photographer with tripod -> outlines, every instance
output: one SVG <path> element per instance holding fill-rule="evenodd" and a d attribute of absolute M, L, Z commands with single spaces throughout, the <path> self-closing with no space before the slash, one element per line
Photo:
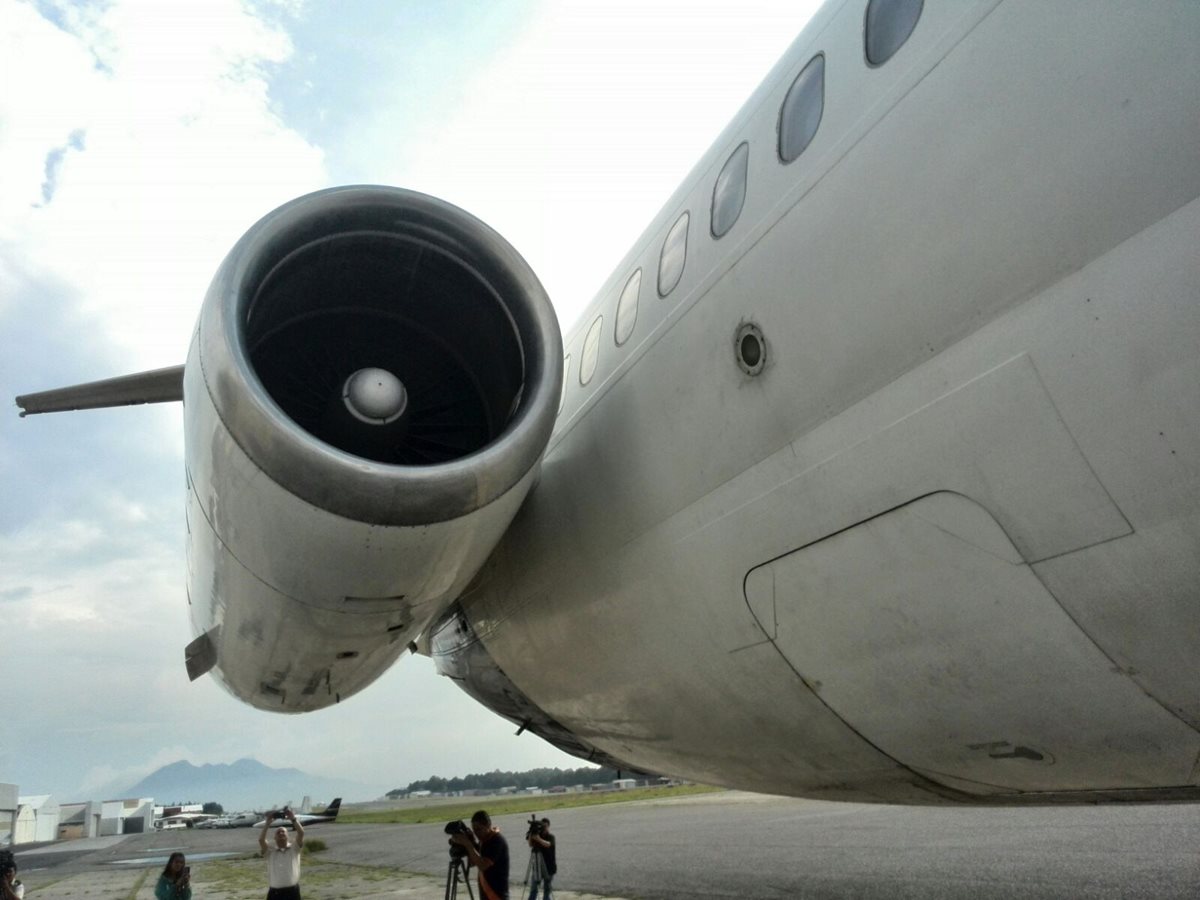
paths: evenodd
<path fill-rule="evenodd" d="M 491 823 L 490 817 L 486 811 L 480 809 L 471 817 L 471 829 L 479 847 L 469 834 L 461 833 L 450 834 L 450 841 L 465 851 L 471 865 L 477 868 L 481 900 L 508 900 L 509 852 L 506 840 Z"/>
<path fill-rule="evenodd" d="M 550 820 L 543 817 L 540 821 L 531 816 L 526 838 L 531 850 L 529 866 L 527 870 L 526 883 L 531 885 L 529 900 L 536 900 L 540 884 L 543 891 L 543 900 L 552 900 L 551 887 L 553 878 L 556 873 L 555 838 L 550 831 Z"/>

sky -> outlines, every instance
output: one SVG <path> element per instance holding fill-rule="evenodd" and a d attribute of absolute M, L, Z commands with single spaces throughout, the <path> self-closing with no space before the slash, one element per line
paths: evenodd
<path fill-rule="evenodd" d="M 545 284 L 565 331 L 812 14 L 816 2 L 667 0 L 305 2 L 301 0 L 106 0 L 94 3 L 0 0 L 0 398 L 183 362 L 202 298 L 221 259 L 250 225 L 278 205 L 313 190 L 344 183 L 390 183 L 442 197 L 486 221 L 519 250 Z M 285 717 L 244 707 L 208 678 L 188 683 L 181 652 L 191 638 L 184 591 L 183 440 L 180 408 L 167 405 L 18 418 L 15 405 L 0 417 L 0 684 L 5 699 L 0 780 L 58 800 L 99 799 L 169 762 L 226 763 L 245 757 L 322 776 L 352 778 L 379 792 L 428 776 L 582 764 L 475 703 L 420 657 L 404 659 L 367 690 L 321 713 Z"/>

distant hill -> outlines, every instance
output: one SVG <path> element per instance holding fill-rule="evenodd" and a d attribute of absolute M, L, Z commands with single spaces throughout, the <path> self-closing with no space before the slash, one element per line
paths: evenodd
<path fill-rule="evenodd" d="M 287 802 L 299 804 L 305 796 L 310 796 L 314 802 L 327 802 L 340 795 L 348 802 L 372 799 L 382 792 L 374 787 L 353 781 L 312 776 L 294 768 L 274 769 L 248 757 L 229 764 L 208 764 L 196 766 L 185 760 L 165 765 L 133 785 L 119 792 L 121 797 L 152 797 L 160 805 L 178 802 L 218 802 L 227 810 L 265 809 Z"/>

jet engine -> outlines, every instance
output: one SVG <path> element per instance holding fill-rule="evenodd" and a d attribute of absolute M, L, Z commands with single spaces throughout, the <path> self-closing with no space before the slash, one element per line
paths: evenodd
<path fill-rule="evenodd" d="M 205 299 L 184 372 L 189 604 L 197 638 L 186 650 L 192 678 L 211 670 L 232 693 L 256 707 L 298 713 L 332 704 L 372 682 L 461 594 L 503 534 L 534 481 L 556 417 L 562 378 L 562 341 L 553 308 L 529 266 L 501 236 L 463 211 L 428 196 L 393 188 L 358 185 L 317 192 L 284 205 L 255 224 L 223 261 Z"/>

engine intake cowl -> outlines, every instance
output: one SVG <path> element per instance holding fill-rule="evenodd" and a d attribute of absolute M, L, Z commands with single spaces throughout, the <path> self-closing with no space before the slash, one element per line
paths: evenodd
<path fill-rule="evenodd" d="M 375 678 L 468 583 L 504 532 L 532 483 L 553 427 L 561 387 L 562 347 L 557 321 L 544 291 L 524 260 L 495 232 L 460 209 L 425 195 L 388 187 L 343 187 L 301 197 L 264 217 L 240 240 L 218 270 L 203 307 L 184 375 L 185 435 L 188 470 L 189 587 L 194 627 L 216 647 L 216 672 L 238 696 L 264 708 L 307 709 L 333 701 Z"/>

